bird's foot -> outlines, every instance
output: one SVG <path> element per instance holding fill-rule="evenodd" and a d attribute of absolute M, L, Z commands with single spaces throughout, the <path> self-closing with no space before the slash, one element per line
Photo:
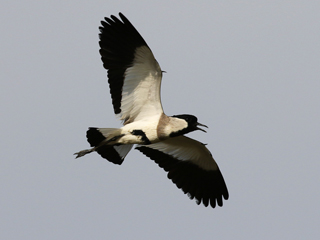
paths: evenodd
<path fill-rule="evenodd" d="M 73 154 L 76 155 L 76 158 L 82 157 L 83 156 L 94 151 L 94 148 L 90 149 L 88 149 L 80 151 L 76 153 Z"/>

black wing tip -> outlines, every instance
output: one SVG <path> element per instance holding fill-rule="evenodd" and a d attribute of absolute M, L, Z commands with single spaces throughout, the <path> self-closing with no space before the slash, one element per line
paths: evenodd
<path fill-rule="evenodd" d="M 109 17 L 105 17 L 101 22 L 101 26 L 99 26 L 100 34 L 99 33 L 100 42 L 103 41 L 106 36 L 109 36 L 114 38 L 116 36 L 121 39 L 125 39 L 124 40 L 127 45 L 129 43 L 127 39 L 130 38 L 130 43 L 131 41 L 132 46 L 138 47 L 144 45 L 148 46 L 147 45 L 147 44 L 143 38 L 137 30 L 129 20 L 120 12 L 119 13 L 119 17 L 112 15 Z"/>
<path fill-rule="evenodd" d="M 132 27 L 132 25 L 128 19 L 120 12 L 119 13 L 119 17 L 118 17 L 114 15 L 110 15 L 110 17 L 104 17 L 104 18 L 101 22 L 100 20 L 101 26 L 100 25 L 99 28 L 100 32 L 103 32 L 106 27 L 114 26 L 117 25 L 121 25 L 130 24 Z M 101 38 L 101 33 L 100 36 Z"/>
<path fill-rule="evenodd" d="M 200 205 L 202 202 L 205 207 L 210 206 L 214 209 L 217 205 L 221 207 L 223 206 L 223 202 L 222 197 L 226 200 L 230 197 L 224 180 L 222 175 L 219 169 L 215 170 L 207 171 L 200 168 L 192 163 L 188 162 L 182 162 L 160 151 L 144 146 L 135 147 L 145 155 L 153 160 L 162 168 L 168 173 L 168 178 L 179 188 L 186 194 L 188 195 L 190 199 L 195 199 L 197 204 Z"/>
<path fill-rule="evenodd" d="M 147 44 L 143 38 L 137 30 L 125 16 L 119 11 L 119 17 L 112 15 L 110 17 L 106 17 L 101 21 L 101 25 L 99 28 L 99 44 L 100 48 L 99 51 L 104 68 L 108 71 L 108 76 L 111 96 L 113 101 L 113 105 L 115 114 L 121 113 L 122 90 L 124 83 L 126 69 L 134 64 L 135 54 L 137 48 L 143 46 L 147 46 Z"/>
<path fill-rule="evenodd" d="M 125 15 L 121 12 L 118 13 L 118 14 L 120 18 L 120 19 L 116 16 L 114 15 L 110 15 L 110 18 L 107 17 L 103 18 L 107 21 L 108 21 L 107 19 L 113 20 L 115 22 L 119 22 L 120 20 L 121 18 L 122 22 L 122 23 L 126 24 L 130 23 L 128 24 L 132 25 L 131 23 Z"/>
<path fill-rule="evenodd" d="M 123 22 L 129 22 L 129 21 L 126 17 L 122 12 L 120 12 L 118 13 L 120 17 Z"/>
<path fill-rule="evenodd" d="M 112 14 L 111 13 L 110 17 L 104 17 L 105 22 L 106 21 L 111 21 L 109 20 L 113 21 L 111 20 L 116 21 L 120 19 L 116 16 Z M 118 14 L 121 20 L 127 20 L 127 19 L 124 15 L 123 13 L 119 12 Z"/>
<path fill-rule="evenodd" d="M 123 163 L 124 159 L 125 158 L 121 158 L 117 151 L 115 150 L 113 146 L 111 146 L 103 145 L 96 150 L 98 154 L 102 157 L 115 164 L 120 165 Z"/>

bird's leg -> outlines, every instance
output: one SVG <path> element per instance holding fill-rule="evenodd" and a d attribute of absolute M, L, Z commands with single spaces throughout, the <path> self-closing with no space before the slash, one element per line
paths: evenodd
<path fill-rule="evenodd" d="M 114 137 L 108 140 L 102 141 L 99 145 L 94 147 L 90 149 L 86 149 L 78 152 L 73 154 L 76 155 L 76 159 L 77 158 L 81 157 L 89 153 L 93 152 L 97 150 L 97 148 L 101 147 L 102 145 L 106 145 L 111 142 L 115 141 L 123 136 L 124 136 L 124 134 L 120 134 L 120 135 Z"/>
<path fill-rule="evenodd" d="M 75 157 L 77 158 L 81 157 L 96 150 L 96 147 L 94 147 L 90 149 L 87 149 L 80 151 L 76 153 L 73 154 L 78 156 Z"/>

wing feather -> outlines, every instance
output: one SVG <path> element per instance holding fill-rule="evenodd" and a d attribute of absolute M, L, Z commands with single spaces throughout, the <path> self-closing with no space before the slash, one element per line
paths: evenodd
<path fill-rule="evenodd" d="M 180 137 L 171 138 L 158 143 L 148 145 L 138 146 L 137 149 L 156 162 L 163 169 L 168 172 L 168 178 L 180 188 L 192 199 L 195 198 L 198 204 L 202 203 L 206 206 L 210 205 L 214 208 L 218 203 L 219 207 L 223 205 L 222 196 L 226 201 L 229 196 L 226 184 L 218 166 L 212 156 L 209 150 L 205 146 L 205 145 L 193 139 L 183 136 L 178 136 Z"/>
<path fill-rule="evenodd" d="M 114 16 L 107 18 L 101 22 L 100 33 L 100 53 L 104 68 L 108 70 L 108 80 L 115 114 L 118 114 L 121 120 L 123 120 L 127 123 L 153 115 L 159 115 L 163 112 L 160 97 L 160 91 L 162 75 L 161 69 L 152 52 L 145 41 L 139 33 L 124 15 L 119 13 L 120 19 Z"/>

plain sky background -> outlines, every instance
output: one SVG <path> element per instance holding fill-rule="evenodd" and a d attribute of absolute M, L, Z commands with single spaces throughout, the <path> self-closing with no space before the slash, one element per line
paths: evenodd
<path fill-rule="evenodd" d="M 171 239 L 292 239 L 320 239 L 320 158 L 320 1 L 291 0 L 263 1 L 199 1 L 150 0 L 138 1 L 80 1 L 68 0 L 34 1 L 1 1 L 0 20 L 1 139 L 0 168 L 0 239 L 78 239 L 150 239 L 154 240 Z M 105 72 L 98 51 L 98 28 L 103 17 L 117 14 L 123 12 L 147 42 L 165 73 L 162 84 L 162 102 L 166 114 L 170 115 L 187 113 L 197 115 L 200 122 L 209 126 L 208 133 L 198 132 L 188 135 L 206 143 L 219 165 L 228 186 L 230 198 L 222 208 L 210 209 L 191 200 L 166 177 L 166 173 L 153 162 L 136 150 L 131 151 L 121 166 L 114 165 L 94 153 L 75 161 L 73 153 L 89 147 L 84 134 L 88 127 L 121 127 L 120 123 L 114 116 Z"/>

